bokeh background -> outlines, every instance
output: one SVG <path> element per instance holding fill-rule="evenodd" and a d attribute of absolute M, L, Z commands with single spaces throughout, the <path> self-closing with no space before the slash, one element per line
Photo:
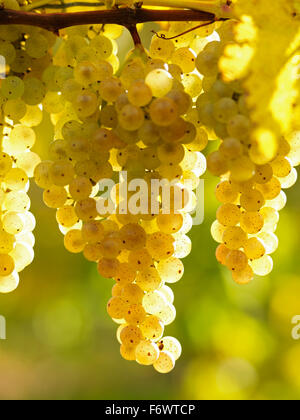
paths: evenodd
<path fill-rule="evenodd" d="M 280 248 L 274 255 L 275 266 L 271 276 L 257 279 L 248 286 L 239 286 L 233 283 L 227 270 L 218 265 L 214 256 L 216 245 L 210 235 L 210 225 L 215 219 L 217 203 L 214 197 L 214 190 L 217 180 L 205 175 L 205 220 L 203 225 L 194 227 L 192 233 L 193 251 L 185 261 L 185 277 L 173 287 L 176 296 L 177 319 L 166 331 L 167 335 L 175 335 L 183 343 L 183 354 L 174 371 L 168 375 L 160 375 L 153 370 L 121 359 L 115 334 L 117 325 L 113 324 L 106 313 L 106 305 L 111 293 L 112 281 L 100 278 L 94 264 L 86 262 L 81 255 L 71 255 L 63 248 L 63 239 L 55 220 L 55 212 L 45 207 L 40 190 L 33 185 L 31 189 L 32 209 L 38 220 L 36 232 L 36 257 L 33 264 L 22 273 L 20 286 L 13 294 L 0 296 L 0 314 L 7 318 L 7 341 L 0 341 L 0 399 L 160 399 L 300 399 L 300 341 L 294 341 L 291 336 L 293 316 L 300 314 L 300 284 L 299 261 L 300 239 L 300 183 L 288 192 L 288 206 L 281 213 L 279 228 Z M 49 122 L 46 118 L 37 130 L 39 139 L 36 149 L 44 158 L 52 135 Z M 129 37 L 121 39 L 124 56 L 129 47 Z"/>

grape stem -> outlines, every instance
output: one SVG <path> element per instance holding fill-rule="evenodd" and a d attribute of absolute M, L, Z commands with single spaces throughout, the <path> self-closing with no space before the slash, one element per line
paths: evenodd
<path fill-rule="evenodd" d="M 4 9 L 0 10 L 0 25 L 23 25 L 36 26 L 52 32 L 58 34 L 60 30 L 68 27 L 82 25 L 105 24 L 116 24 L 132 28 L 139 23 L 153 22 L 158 21 L 187 21 L 210 22 L 222 19 L 224 18 L 206 11 L 196 10 L 155 10 L 139 8 L 134 9 L 125 7 L 117 9 L 93 11 L 68 13 L 36 13 Z M 136 33 L 134 34 L 136 43 L 138 41 Z"/>

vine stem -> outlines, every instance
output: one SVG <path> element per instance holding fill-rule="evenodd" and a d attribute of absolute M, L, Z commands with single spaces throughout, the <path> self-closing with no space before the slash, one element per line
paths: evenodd
<path fill-rule="evenodd" d="M 139 8 L 138 9 L 124 8 L 118 9 L 81 12 L 69 13 L 36 13 L 4 9 L 0 10 L 0 25 L 23 25 L 36 26 L 58 34 L 60 30 L 72 26 L 98 24 L 116 24 L 128 27 L 132 27 L 140 23 L 160 21 L 192 21 L 205 22 L 219 20 L 215 14 L 206 11 L 190 10 L 155 10 Z"/>
<path fill-rule="evenodd" d="M 155 7 L 173 8 L 197 10 L 209 12 L 219 17 L 231 17 L 231 0 L 142 0 L 141 2 L 144 6 Z M 46 8 L 50 4 L 55 3 L 56 0 L 38 0 L 38 1 L 23 7 L 22 10 L 26 11 L 30 11 L 34 9 L 42 8 Z M 128 0 L 116 0 L 116 5 L 120 6 L 124 5 L 128 5 Z M 104 1 L 100 1 L 97 3 L 97 7 L 105 5 Z"/>

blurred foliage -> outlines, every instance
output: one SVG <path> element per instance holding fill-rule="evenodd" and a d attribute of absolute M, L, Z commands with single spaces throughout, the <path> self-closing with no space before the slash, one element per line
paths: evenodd
<path fill-rule="evenodd" d="M 205 183 L 205 221 L 203 225 L 194 227 L 192 232 L 193 252 L 185 261 L 185 277 L 173 287 L 176 297 L 177 319 L 166 331 L 168 335 L 174 334 L 183 344 L 183 355 L 172 374 L 160 375 L 152 369 L 122 360 L 115 334 L 116 328 L 106 313 L 106 304 L 111 293 L 112 281 L 100 278 L 94 265 L 86 262 L 82 256 L 72 255 L 66 251 L 55 218 L 55 213 L 42 203 L 41 192 L 36 186 L 31 187 L 32 209 L 38 220 L 35 262 L 22 275 L 19 288 L 13 294 L 0 296 L 0 314 L 7 318 L 7 341 L 0 341 L 0 399 L 241 399 L 300 399 L 300 343 L 291 338 L 292 317 L 300 313 L 300 276 L 299 269 L 300 229 L 300 183 L 288 192 L 289 204 L 282 212 L 279 228 L 280 247 L 274 256 L 275 268 L 270 276 L 256 280 L 248 286 L 241 287 L 233 283 L 227 271 L 220 268 L 214 257 L 215 244 L 210 235 L 210 226 L 214 219 L 217 206 L 213 192 L 217 181 L 207 176 Z M 47 146 L 51 139 L 50 121 L 44 120 L 38 131 L 40 141 L 35 149 L 45 158 Z M 128 51 L 129 39 L 127 35 L 120 40 L 124 52 Z"/>

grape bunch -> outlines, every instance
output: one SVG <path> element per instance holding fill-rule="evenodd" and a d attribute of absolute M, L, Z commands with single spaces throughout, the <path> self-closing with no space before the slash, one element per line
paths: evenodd
<path fill-rule="evenodd" d="M 5 77 L 1 80 L 0 91 L 0 125 L 1 129 L 0 174 L 1 237 L 0 262 L 0 293 L 7 293 L 15 290 L 19 282 L 19 273 L 33 261 L 35 239 L 32 233 L 35 227 L 35 218 L 30 212 L 29 179 L 33 177 L 35 168 L 41 161 L 38 155 L 30 149 L 34 147 L 36 140 L 35 127 L 42 122 L 43 115 L 40 104 L 46 92 L 46 88 L 42 76 L 43 72 L 48 66 L 51 61 L 50 51 L 56 40 L 55 36 L 45 30 L 17 25 L 19 26 L 0 26 L 0 55 L 5 59 L 6 71 Z M 6 0 L 3 5 L 8 8 L 18 10 L 20 5 L 14 0 Z"/>
<path fill-rule="evenodd" d="M 0 86 L 1 127 L 0 188 L 1 221 L 0 240 L 0 292 L 9 292 L 17 286 L 19 272 L 32 262 L 35 220 L 29 209 L 29 178 L 34 177 L 36 184 L 43 189 L 43 202 L 56 212 L 56 220 L 63 235 L 65 248 L 76 255 L 82 253 L 87 260 L 96 264 L 99 275 L 113 281 L 111 298 L 107 304 L 107 313 L 117 325 L 117 337 L 123 359 L 151 366 L 160 373 L 170 373 L 181 354 L 181 345 L 176 338 L 165 335 L 165 328 L 175 320 L 176 314 L 172 285 L 182 279 L 184 272 L 183 260 L 191 251 L 191 241 L 187 235 L 193 224 L 192 214 L 197 208 L 197 192 L 201 176 L 208 170 L 221 180 L 216 189 L 216 197 L 220 204 L 211 234 L 219 244 L 216 253 L 217 260 L 229 269 L 235 282 L 246 285 L 257 275 L 268 275 L 273 267 L 272 253 L 278 248 L 278 239 L 275 234 L 279 218 L 279 211 L 286 205 L 286 196 L 283 190 L 292 186 L 297 180 L 296 166 L 300 164 L 300 139 L 298 131 L 281 138 L 276 153 L 267 158 L 253 138 L 256 128 L 251 123 L 246 94 L 239 79 L 230 83 L 223 80 L 219 64 L 225 48 L 233 39 L 233 20 L 195 27 L 193 22 L 163 23 L 161 32 L 154 35 L 148 51 L 138 44 L 121 63 L 118 54 L 118 41 L 124 29 L 116 24 L 83 25 L 62 30 L 58 37 L 40 28 L 21 26 L 0 26 L 0 53 L 6 60 L 7 74 Z M 53 140 L 49 147 L 48 159 L 42 161 L 33 151 L 39 126 L 44 118 L 52 124 Z M 16 0 L 4 0 L 4 7 L 19 10 L 19 5 Z M 208 144 L 216 149 L 205 158 L 203 153 Z M 115 1 L 105 1 L 106 8 L 115 7 Z"/>
<path fill-rule="evenodd" d="M 56 216 L 66 249 L 73 253 L 82 253 L 87 260 L 96 263 L 100 275 L 115 281 L 107 308 L 108 313 L 119 326 L 117 335 L 121 345 L 121 355 L 128 360 L 135 360 L 142 365 L 153 365 L 156 370 L 163 373 L 171 371 L 181 353 L 181 347 L 177 339 L 164 336 L 164 328 L 173 322 L 176 316 L 173 292 L 168 285 L 179 281 L 185 272 L 181 260 L 191 252 L 191 242 L 187 235 L 192 226 L 191 213 L 196 205 L 195 189 L 199 186 L 199 179 L 206 169 L 206 159 L 201 152 L 208 144 L 208 136 L 205 130 L 192 122 L 195 112 L 195 99 L 202 89 L 201 77 L 192 73 L 196 68 L 196 53 L 188 48 L 191 38 L 181 41 L 177 48 L 163 39 L 153 36 L 149 56 L 139 48 L 133 50 L 117 76 L 118 64 L 116 60 L 117 46 L 113 39 L 121 33 L 113 26 L 107 25 L 104 33 L 99 26 L 67 29 L 52 65 L 45 70 L 42 77 L 47 79 L 48 91 L 42 103 L 44 111 L 49 113 L 54 126 L 55 138 L 49 149 L 49 160 L 41 162 L 35 169 L 35 183 L 44 189 L 43 200 L 48 207 L 56 209 Z M 126 206 L 134 199 L 134 194 L 128 190 L 126 202 L 123 191 L 124 184 L 120 177 L 125 172 L 128 182 L 141 179 L 148 188 L 137 201 L 147 201 L 144 206 L 136 202 L 137 212 Z M 116 181 L 111 193 L 112 209 L 106 212 L 101 207 L 106 201 L 98 187 L 105 178 Z M 165 209 L 162 189 L 151 190 L 152 180 L 171 182 L 169 208 Z"/>
<path fill-rule="evenodd" d="M 204 92 L 198 97 L 197 104 L 200 121 L 210 129 L 213 137 L 221 138 L 221 142 L 217 151 L 212 152 L 207 158 L 208 170 L 214 175 L 221 178 L 221 182 L 217 186 L 215 194 L 217 199 L 221 204 L 217 212 L 217 219 L 213 224 L 211 229 L 213 238 L 219 243 L 216 253 L 217 260 L 230 270 L 234 281 L 240 284 L 247 284 L 252 281 L 255 275 L 264 276 L 269 274 L 273 268 L 273 261 L 270 255 L 274 253 L 278 246 L 278 239 L 275 234 L 279 218 L 279 211 L 283 209 L 286 203 L 286 196 L 283 190 L 292 187 L 297 179 L 297 172 L 294 166 L 300 164 L 297 133 L 287 138 L 281 138 L 275 158 L 269 160 L 262 157 L 251 135 L 254 129 L 251 125 L 246 104 L 247 100 L 246 95 L 238 81 L 231 83 L 224 82 L 220 77 L 218 63 L 224 48 L 231 38 L 225 37 L 225 41 L 220 41 L 211 41 L 197 57 L 197 68 L 203 75 L 203 86 Z M 233 23 L 229 22 L 221 28 L 220 33 L 229 33 Z"/>

